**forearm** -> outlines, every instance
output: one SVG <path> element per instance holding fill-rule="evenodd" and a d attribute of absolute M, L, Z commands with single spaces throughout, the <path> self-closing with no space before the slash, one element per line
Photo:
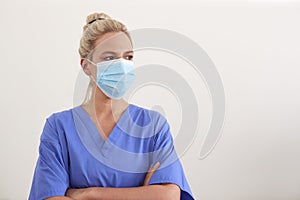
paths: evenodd
<path fill-rule="evenodd" d="M 69 197 L 59 196 L 55 196 L 57 197 L 51 197 L 44 200 L 75 200 Z"/>
<path fill-rule="evenodd" d="M 129 188 L 108 188 L 96 187 L 90 188 L 90 192 L 89 196 L 91 200 L 162 200 L 160 199 L 167 200 L 179 200 L 180 198 L 180 190 L 178 186 L 174 184 L 168 184 L 164 185 L 153 185 L 137 187 Z"/>

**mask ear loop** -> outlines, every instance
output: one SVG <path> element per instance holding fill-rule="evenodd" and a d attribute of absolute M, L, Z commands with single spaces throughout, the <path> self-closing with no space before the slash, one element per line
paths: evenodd
<path fill-rule="evenodd" d="M 95 88 L 94 84 L 98 85 L 95 79 L 92 75 L 89 75 L 90 80 L 86 93 L 85 99 L 83 104 L 86 104 L 87 108 L 92 116 L 96 116 L 95 105 L 93 102 L 94 102 L 95 94 Z M 86 58 L 87 61 L 96 66 L 98 66 L 95 63 L 90 60 L 91 59 Z M 97 121 L 95 125 L 96 125 L 97 128 L 99 126 L 99 122 Z"/>
<path fill-rule="evenodd" d="M 86 59 L 87 61 L 96 66 L 97 66 L 94 62 L 87 58 Z M 92 75 L 90 75 L 89 78 L 93 81 L 94 81 L 95 84 L 96 82 L 96 81 Z"/>
<path fill-rule="evenodd" d="M 92 61 L 90 59 L 86 58 L 86 60 L 90 62 L 92 64 L 96 66 L 96 64 Z"/>
<path fill-rule="evenodd" d="M 85 105 L 89 104 L 87 103 L 89 102 L 93 99 L 92 98 L 94 92 L 93 89 L 94 91 L 94 86 L 93 86 L 96 82 L 96 81 L 92 75 L 91 73 L 89 76 L 88 74 L 88 76 L 90 80 L 88 84 L 88 86 L 86 92 L 85 97 L 82 104 Z M 90 59 L 86 58 L 87 61 L 94 65 L 96 64 L 94 63 L 90 60 Z"/>
<path fill-rule="evenodd" d="M 104 131 L 101 126 L 101 125 L 96 116 L 97 116 L 96 110 L 95 107 L 96 107 L 95 103 L 94 103 L 90 105 L 89 109 L 93 117 L 94 116 L 96 120 L 95 123 L 95 125 L 99 133 L 103 133 L 105 132 Z M 90 86 L 91 83 L 89 83 L 89 87 L 88 91 L 89 90 L 87 95 L 89 100 L 92 102 L 95 102 L 95 87 Z M 89 76 L 92 81 L 97 85 L 97 81 L 96 81 L 92 75 Z M 97 64 L 96 64 L 92 61 L 90 59 L 86 58 L 86 60 L 97 67 Z M 105 137 L 106 140 L 107 138 L 105 134 L 102 136 Z M 96 87 L 97 88 L 99 86 L 96 86 Z"/>

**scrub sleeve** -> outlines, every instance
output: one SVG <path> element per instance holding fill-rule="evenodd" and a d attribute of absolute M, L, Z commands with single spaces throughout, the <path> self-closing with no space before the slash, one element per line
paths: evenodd
<path fill-rule="evenodd" d="M 51 117 L 46 120 L 40 140 L 39 153 L 39 157 L 37 161 L 30 193 L 29 200 L 40 200 L 51 197 L 56 196 L 64 196 L 66 191 L 69 187 L 68 162 L 67 157 L 66 144 L 64 145 L 60 144 L 59 135 L 56 131 L 57 129 L 53 127 L 55 123 L 51 123 L 50 120 L 54 118 Z"/>
<path fill-rule="evenodd" d="M 194 200 L 191 190 L 187 181 L 184 174 L 184 171 L 177 155 L 173 144 L 173 140 L 168 122 L 166 121 L 163 126 L 159 134 L 155 134 L 157 135 L 154 147 L 155 147 L 154 152 L 153 160 L 153 164 L 160 161 L 160 167 L 153 175 L 148 184 L 155 184 L 170 183 L 178 185 L 181 190 L 181 200 Z"/>

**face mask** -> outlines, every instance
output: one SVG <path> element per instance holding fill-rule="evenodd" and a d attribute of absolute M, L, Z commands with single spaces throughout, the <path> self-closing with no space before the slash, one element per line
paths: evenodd
<path fill-rule="evenodd" d="M 107 61 L 100 62 L 96 64 L 90 61 L 92 63 L 97 66 L 97 73 L 96 82 L 98 86 L 104 94 L 113 99 L 118 99 L 122 98 L 133 82 L 135 78 L 135 75 L 133 66 L 133 62 L 122 58 L 121 58 L 119 59 L 118 59 Z"/>

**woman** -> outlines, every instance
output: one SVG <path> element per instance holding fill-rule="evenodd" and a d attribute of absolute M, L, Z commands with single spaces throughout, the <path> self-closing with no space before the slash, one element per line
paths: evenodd
<path fill-rule="evenodd" d="M 168 123 L 164 117 L 158 113 L 126 102 L 122 97 L 134 80 L 135 76 L 133 68 L 133 50 L 131 38 L 125 26 L 120 22 L 103 13 L 95 13 L 88 16 L 80 43 L 79 51 L 81 58 L 81 65 L 85 74 L 90 77 L 90 81 L 85 100 L 82 104 L 71 109 L 56 113 L 47 118 L 41 137 L 39 149 L 39 156 L 36 166 L 29 198 L 31 200 L 50 199 L 48 200 L 78 199 L 82 200 L 89 199 L 103 199 L 107 200 L 130 199 L 162 199 L 166 200 L 185 199 L 193 199 L 191 191 L 184 175 L 182 167 L 174 149 L 173 142 Z"/>

